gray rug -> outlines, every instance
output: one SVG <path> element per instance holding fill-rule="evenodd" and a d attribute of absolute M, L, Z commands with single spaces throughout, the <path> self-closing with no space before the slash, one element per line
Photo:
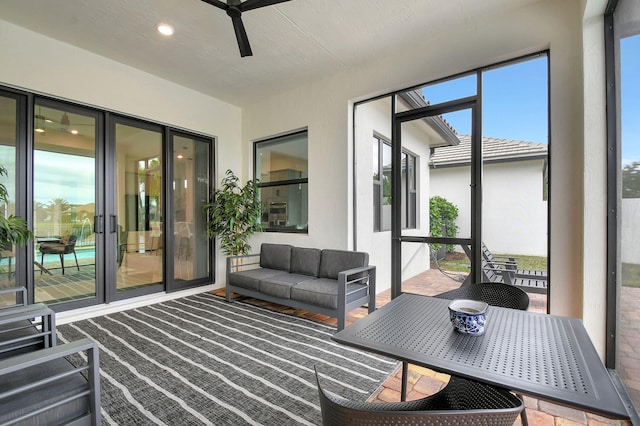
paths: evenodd
<path fill-rule="evenodd" d="M 100 342 L 100 356 L 103 424 L 134 425 L 152 424 L 169 425 L 228 425 L 251 424 L 278 425 L 320 424 L 321 416 L 313 365 L 318 367 L 324 387 L 348 398 L 364 401 L 392 371 L 397 362 L 333 343 L 331 339 L 335 329 L 315 322 L 267 310 L 240 302 L 228 303 L 214 295 L 204 293 L 154 305 L 59 326 L 58 333 L 61 343 L 89 336 Z"/>

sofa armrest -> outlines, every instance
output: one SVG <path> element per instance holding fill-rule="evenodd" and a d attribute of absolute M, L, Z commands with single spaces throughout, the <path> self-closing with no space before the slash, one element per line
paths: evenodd
<path fill-rule="evenodd" d="M 39 388 L 45 388 L 54 384 L 56 380 L 63 379 L 72 375 L 85 373 L 88 384 L 88 390 L 78 393 L 77 398 L 89 396 L 89 407 L 92 425 L 100 425 L 101 421 L 100 404 L 100 390 L 98 344 L 91 339 L 85 338 L 73 342 L 12 357 L 0 361 L 0 383 L 8 375 L 27 368 L 41 366 L 41 371 L 48 372 L 47 368 L 43 364 L 54 361 L 58 361 L 67 356 L 86 351 L 86 365 L 74 368 L 69 364 L 70 368 L 66 371 L 58 371 L 45 374 L 44 378 L 15 387 L 9 391 L 4 390 L 0 391 L 0 404 L 3 399 Z M 32 413 L 28 413 L 20 418 L 27 419 L 32 415 L 36 415 L 48 409 L 48 407 L 43 407 Z M 57 403 L 52 408 L 61 403 Z"/>
<path fill-rule="evenodd" d="M 375 289 L 376 281 L 376 267 L 372 265 L 355 268 L 343 271 L 338 274 L 338 300 L 346 302 L 346 298 L 348 294 L 346 288 L 350 284 L 356 283 L 359 284 L 366 284 L 369 288 L 369 312 L 373 312 L 375 309 L 375 297 L 376 293 Z"/>
<path fill-rule="evenodd" d="M 232 272 L 236 272 L 247 266 L 259 265 L 260 254 L 250 254 L 248 255 L 240 255 L 228 256 L 226 259 L 227 271 L 227 275 Z"/>
<path fill-rule="evenodd" d="M 46 348 L 56 345 L 56 335 L 55 312 L 41 303 L 33 305 L 27 305 L 9 310 L 0 315 L 0 357 L 4 357 L 13 351 Z"/>

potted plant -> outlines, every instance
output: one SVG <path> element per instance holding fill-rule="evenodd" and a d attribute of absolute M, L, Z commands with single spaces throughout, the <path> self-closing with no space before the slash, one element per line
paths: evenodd
<path fill-rule="evenodd" d="M 256 182 L 250 180 L 243 186 L 239 184 L 239 179 L 231 170 L 227 170 L 221 184 L 221 188 L 215 190 L 212 195 L 212 201 L 203 206 L 207 217 L 208 236 L 219 238 L 221 250 L 228 256 L 243 255 L 249 254 L 251 248 L 248 241 L 253 233 L 262 230 L 261 221 L 261 207 L 258 197 L 258 188 Z"/>
<path fill-rule="evenodd" d="M 6 218 L 4 214 L 0 214 L 0 247 L 5 250 L 12 250 L 12 245 L 23 246 L 34 237 L 29 229 L 26 220 L 12 215 L 7 216 Z M 4 184 L 0 182 L 0 202 L 4 205 L 8 204 L 8 192 Z M 7 171 L 5 167 L 0 164 L 0 176 L 7 176 Z"/>

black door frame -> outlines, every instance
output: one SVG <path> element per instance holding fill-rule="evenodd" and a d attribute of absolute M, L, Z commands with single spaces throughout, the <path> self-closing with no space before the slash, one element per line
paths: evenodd
<path fill-rule="evenodd" d="M 394 113 L 392 123 L 393 142 L 392 147 L 392 212 L 391 241 L 392 247 L 391 266 L 392 270 L 391 285 L 391 295 L 392 299 L 402 294 L 402 242 L 409 242 L 427 244 L 437 243 L 444 244 L 470 245 L 472 257 L 471 262 L 471 270 L 472 282 L 478 282 L 482 281 L 480 268 L 482 257 L 481 247 L 482 235 L 482 147 L 481 110 L 479 106 L 479 95 L 472 96 L 434 105 L 396 113 L 396 94 L 391 102 Z M 402 135 L 401 127 L 403 123 L 453 112 L 471 109 L 472 128 L 471 173 L 471 238 L 466 238 L 430 237 L 402 236 L 401 215 L 402 200 L 401 173 Z M 478 86 L 477 93 L 481 93 L 481 76 L 479 70 L 476 77 Z"/>

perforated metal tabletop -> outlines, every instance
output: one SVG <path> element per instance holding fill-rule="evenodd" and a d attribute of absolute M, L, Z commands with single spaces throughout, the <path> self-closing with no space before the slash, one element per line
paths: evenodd
<path fill-rule="evenodd" d="M 375 312 L 347 327 L 333 336 L 335 341 L 443 372 L 469 378 L 503 387 L 518 392 L 614 418 L 625 419 L 629 416 L 608 372 L 601 361 L 581 321 L 577 319 L 489 306 L 487 313 L 486 333 L 480 337 L 465 335 L 454 331 L 449 320 L 448 300 L 410 294 L 403 294 Z"/>

